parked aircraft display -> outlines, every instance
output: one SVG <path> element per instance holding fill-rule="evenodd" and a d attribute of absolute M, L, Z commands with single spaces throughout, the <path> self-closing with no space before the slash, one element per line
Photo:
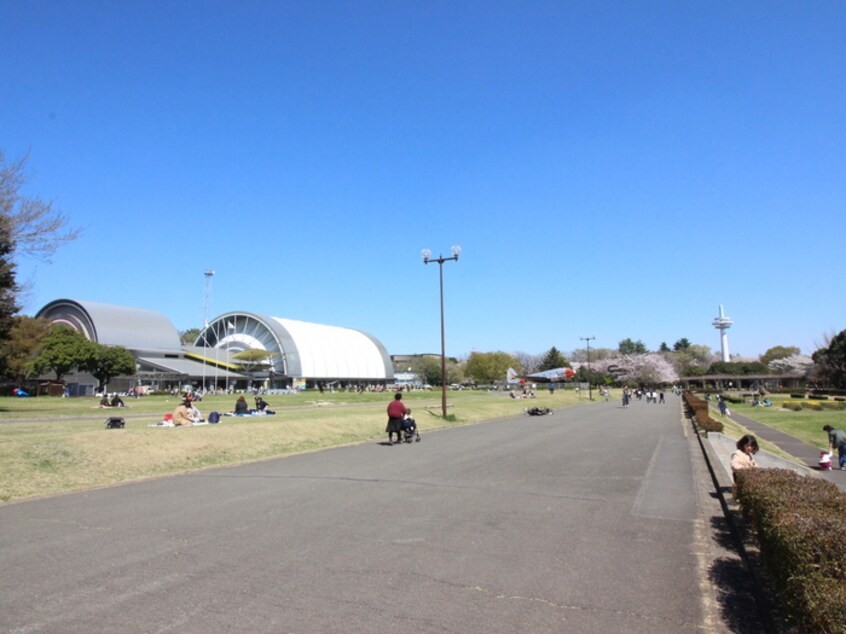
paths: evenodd
<path fill-rule="evenodd" d="M 508 384 L 523 384 L 527 382 L 536 383 L 553 383 L 566 381 L 571 379 L 575 376 L 575 372 L 572 368 L 562 367 L 526 375 L 520 375 L 512 368 L 508 368 L 506 379 Z"/>

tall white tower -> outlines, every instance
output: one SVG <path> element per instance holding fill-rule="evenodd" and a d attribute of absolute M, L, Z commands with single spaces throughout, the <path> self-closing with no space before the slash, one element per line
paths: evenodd
<path fill-rule="evenodd" d="M 723 305 L 719 305 L 719 316 L 712 322 L 714 327 L 720 330 L 721 346 L 721 357 L 723 362 L 730 362 L 730 355 L 728 342 L 727 331 L 734 322 L 729 318 L 724 315 Z"/>

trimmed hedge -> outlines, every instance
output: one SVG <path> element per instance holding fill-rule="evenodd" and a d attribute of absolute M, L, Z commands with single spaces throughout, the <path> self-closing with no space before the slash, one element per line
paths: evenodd
<path fill-rule="evenodd" d="M 696 426 L 704 432 L 722 432 L 724 428 L 723 423 L 711 418 L 708 402 L 696 396 L 692 393 L 687 391 L 682 393 L 685 404 L 685 412 L 687 417 L 695 420 Z"/>
<path fill-rule="evenodd" d="M 846 530 L 843 520 L 846 515 L 846 496 L 834 484 L 817 478 L 801 476 L 791 470 L 773 469 L 751 469 L 738 472 L 736 496 L 743 514 L 755 531 L 763 562 L 775 587 L 788 618 L 806 633 L 846 634 L 846 623 L 842 617 L 846 612 Z"/>

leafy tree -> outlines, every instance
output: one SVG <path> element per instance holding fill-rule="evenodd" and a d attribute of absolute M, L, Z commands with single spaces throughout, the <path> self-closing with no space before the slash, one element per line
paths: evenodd
<path fill-rule="evenodd" d="M 184 345 L 193 345 L 202 332 L 202 329 L 195 327 L 196 328 L 191 328 L 184 331 L 180 332 L 180 342 Z"/>
<path fill-rule="evenodd" d="M 827 347 L 818 349 L 811 357 L 817 366 L 817 370 L 819 375 L 822 379 L 827 381 L 833 386 L 841 389 L 846 388 L 846 330 L 843 331 L 831 338 Z"/>
<path fill-rule="evenodd" d="M 770 348 L 763 354 L 759 358 L 760 362 L 768 366 L 774 361 L 800 354 L 800 348 L 789 346 L 776 346 Z"/>
<path fill-rule="evenodd" d="M 16 302 L 18 289 L 15 279 L 15 265 L 13 261 L 14 245 L 12 235 L 10 218 L 0 212 L 0 341 L 6 339 L 13 326 L 13 317 L 19 308 Z"/>
<path fill-rule="evenodd" d="M 552 348 L 545 353 L 538 368 L 538 371 L 545 371 L 565 367 L 571 367 L 565 356 L 553 346 Z"/>
<path fill-rule="evenodd" d="M 267 368 L 271 365 L 271 358 L 276 354 L 268 350 L 256 349 L 246 349 L 233 354 L 230 359 L 237 362 L 247 373 L 257 370 Z"/>
<path fill-rule="evenodd" d="M 43 340 L 49 332 L 52 326 L 48 320 L 19 315 L 14 317 L 12 326 L 7 339 L 0 344 L 0 362 L 3 366 L 3 376 L 17 384 L 23 384 L 30 371 L 29 363 L 40 353 Z"/>
<path fill-rule="evenodd" d="M 441 385 L 441 368 L 440 357 L 431 355 L 421 355 L 411 359 L 411 369 L 426 384 L 434 386 Z"/>
<path fill-rule="evenodd" d="M 509 368 L 513 368 L 519 372 L 523 371 L 518 361 L 514 356 L 504 352 L 481 353 L 472 352 L 465 365 L 465 372 L 466 376 L 473 379 L 476 383 L 489 384 L 503 381 Z"/>
<path fill-rule="evenodd" d="M 121 346 L 108 346 L 94 343 L 94 349 L 90 358 L 81 368 L 90 372 L 99 381 L 98 390 L 103 391 L 110 380 L 114 377 L 124 375 L 134 375 L 137 369 L 136 362 L 132 354 L 125 348 Z"/>
<path fill-rule="evenodd" d="M 677 352 L 681 351 L 685 351 L 689 349 L 691 345 L 690 341 L 686 338 L 681 338 L 674 343 L 673 350 Z"/>
<path fill-rule="evenodd" d="M 628 338 L 619 342 L 618 349 L 619 353 L 626 355 L 637 354 L 645 354 L 647 351 L 645 344 L 639 340 L 635 342 Z"/>
<path fill-rule="evenodd" d="M 692 344 L 685 349 L 671 354 L 671 361 L 678 372 L 679 376 L 700 376 L 707 373 L 707 369 L 714 361 L 714 355 L 710 348 L 707 346 Z"/>
<path fill-rule="evenodd" d="M 717 374 L 738 376 L 762 374 L 769 374 L 769 369 L 765 365 L 759 362 L 727 362 L 719 361 L 711 365 L 708 370 L 708 374 Z"/>
<path fill-rule="evenodd" d="M 662 342 L 659 348 L 659 352 L 666 353 L 671 351 L 669 347 L 666 342 Z"/>
<path fill-rule="evenodd" d="M 96 353 L 96 345 L 79 332 L 63 326 L 53 326 L 42 342 L 42 350 L 30 363 L 31 371 L 38 376 L 48 370 L 55 372 L 57 381 L 61 381 L 63 375 L 78 367 L 87 367 L 92 361 Z"/>

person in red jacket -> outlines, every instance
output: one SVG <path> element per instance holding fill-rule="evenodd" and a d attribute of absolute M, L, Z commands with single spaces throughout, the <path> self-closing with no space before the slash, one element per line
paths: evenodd
<path fill-rule="evenodd" d="M 397 391 L 393 401 L 387 406 L 388 421 L 386 430 L 389 438 L 389 444 L 393 445 L 393 434 L 396 433 L 397 443 L 401 442 L 402 423 L 404 415 L 409 411 L 402 402 L 402 393 Z"/>

